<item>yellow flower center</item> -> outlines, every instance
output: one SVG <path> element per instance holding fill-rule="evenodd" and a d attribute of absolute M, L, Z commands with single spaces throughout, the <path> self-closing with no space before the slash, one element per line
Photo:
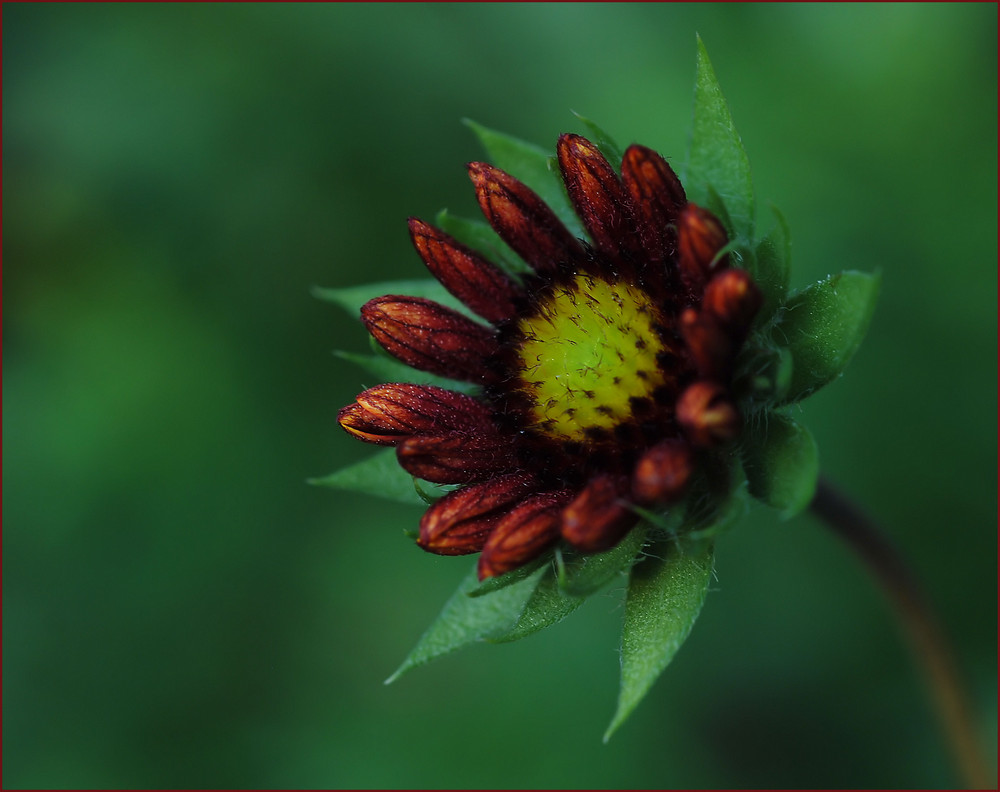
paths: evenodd
<path fill-rule="evenodd" d="M 519 349 L 522 384 L 531 405 L 531 420 L 535 429 L 558 439 L 581 441 L 588 437 L 588 430 L 609 430 L 631 419 L 636 398 L 644 401 L 665 381 L 656 357 L 665 347 L 655 328 L 659 311 L 647 293 L 628 283 L 611 283 L 590 275 L 578 274 L 570 284 L 558 287 L 533 315 L 521 319 L 517 327 L 522 340 Z"/>

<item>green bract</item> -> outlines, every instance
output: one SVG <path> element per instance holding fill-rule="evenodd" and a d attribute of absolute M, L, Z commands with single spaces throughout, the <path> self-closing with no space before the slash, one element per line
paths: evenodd
<path fill-rule="evenodd" d="M 760 237 L 755 234 L 756 208 L 748 159 L 704 48 L 699 39 L 692 139 L 683 183 L 690 199 L 710 208 L 728 228 L 732 261 L 752 274 L 764 300 L 738 361 L 734 387 L 746 425 L 726 467 L 699 471 L 685 499 L 663 514 L 637 510 L 644 519 L 612 550 L 587 556 L 564 548 L 511 572 L 479 583 L 473 569 L 390 681 L 412 668 L 475 641 L 515 641 L 565 618 L 592 594 L 628 574 L 621 652 L 622 673 L 618 707 L 606 737 L 622 724 L 687 638 L 704 602 L 713 567 L 712 538 L 745 513 L 747 494 L 787 517 L 804 510 L 813 498 L 818 474 L 818 451 L 810 432 L 783 412 L 790 406 L 840 376 L 867 331 L 878 290 L 879 276 L 846 271 L 789 295 L 790 235 L 784 219 L 776 209 L 773 227 Z M 537 191 L 572 233 L 585 237 L 548 151 L 469 121 L 494 164 Z M 445 492 L 435 485 L 416 481 L 398 465 L 390 448 L 313 483 L 420 504 Z M 465 312 L 466 308 L 433 279 L 338 289 L 316 289 L 316 295 L 356 314 L 365 302 L 384 293 L 423 296 Z M 443 230 L 512 273 L 525 272 L 529 267 L 484 222 L 441 213 L 436 220 Z M 389 357 L 375 345 L 372 355 L 337 353 L 379 380 L 436 384 L 454 390 L 475 392 L 475 387 L 416 371 Z M 615 167 L 621 163 L 621 148 L 592 121 L 579 117 L 603 153 Z"/>

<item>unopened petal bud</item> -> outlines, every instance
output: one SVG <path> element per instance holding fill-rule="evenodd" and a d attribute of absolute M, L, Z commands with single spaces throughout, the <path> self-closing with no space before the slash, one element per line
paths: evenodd
<path fill-rule="evenodd" d="M 728 329 L 738 344 L 744 339 L 757 312 L 761 306 L 762 296 L 760 291 L 749 274 L 745 270 L 735 269 L 728 269 L 716 275 L 706 286 L 702 303 L 702 310 L 711 313 Z"/>
<path fill-rule="evenodd" d="M 481 481 L 495 475 L 510 472 L 515 468 L 515 456 L 511 438 L 500 435 L 493 430 L 475 434 L 458 432 L 429 436 L 412 436 L 402 441 L 397 447 L 397 458 L 401 467 L 413 475 L 435 483 L 446 484 L 458 484 Z"/>
<path fill-rule="evenodd" d="M 690 446 L 682 439 L 668 439 L 651 448 L 641 456 L 633 472 L 632 487 L 632 495 L 639 503 L 647 505 L 674 501 L 684 492 L 692 471 L 693 455 Z"/>
<path fill-rule="evenodd" d="M 521 287 L 494 265 L 472 250 L 461 244 L 447 234 L 415 218 L 410 218 L 409 223 L 411 238 L 416 249 L 432 274 L 455 296 L 480 316 L 492 322 L 499 322 L 512 317 L 515 313 L 515 304 L 523 294 Z"/>
<path fill-rule="evenodd" d="M 355 403 L 343 408 L 338 415 L 338 421 L 345 430 L 362 440 L 382 445 L 395 445 L 411 435 L 420 434 L 441 434 L 454 430 L 488 430 L 491 425 L 490 410 L 483 404 L 469 396 L 433 386 L 393 383 L 373 387 L 359 394 Z"/>
<path fill-rule="evenodd" d="M 679 211 L 687 203 L 684 189 L 672 168 L 662 156 L 647 147 L 633 144 L 625 151 L 622 164 L 622 180 L 632 199 L 642 243 L 651 262 L 663 261 L 673 254 L 676 244 L 676 233 L 675 226 Z"/>
<path fill-rule="evenodd" d="M 678 263 L 684 280 L 692 290 L 699 291 L 713 272 L 728 266 L 728 256 L 723 256 L 716 262 L 716 257 L 729 241 L 723 225 L 714 214 L 692 203 L 688 203 L 682 210 L 677 222 L 678 232 Z"/>
<path fill-rule="evenodd" d="M 414 368 L 454 379 L 471 382 L 483 382 L 491 377 L 486 361 L 498 351 L 498 344 L 493 330 L 435 302 L 422 298 L 390 295 L 371 300 L 361 308 L 362 321 L 375 339 L 393 356 Z"/>
<path fill-rule="evenodd" d="M 580 245 L 541 198 L 525 185 L 505 172 L 486 163 L 472 162 L 468 167 L 483 214 L 500 237 L 539 273 L 555 273 L 560 265 L 581 260 L 584 254 Z"/>
<path fill-rule="evenodd" d="M 489 534 L 502 517 L 529 493 L 534 481 L 531 477 L 521 474 L 513 474 L 496 478 L 486 482 L 461 488 L 443 497 L 426 512 L 421 520 L 417 544 L 425 550 L 442 555 L 458 555 L 479 552 L 483 547 Z"/>
<path fill-rule="evenodd" d="M 557 157 L 569 197 L 588 232 L 595 247 L 616 262 L 619 267 L 634 260 L 639 255 L 640 243 L 632 213 L 631 198 L 616 173 L 596 145 L 580 135 L 562 134 L 557 144 Z"/>
<path fill-rule="evenodd" d="M 686 309 L 681 316 L 681 331 L 698 371 L 699 376 L 709 379 L 725 379 L 731 368 L 736 348 L 732 336 L 712 314 L 694 309 Z"/>
<path fill-rule="evenodd" d="M 562 513 L 561 534 L 566 540 L 581 552 L 592 553 L 609 549 L 616 545 L 637 520 L 635 513 L 628 509 L 622 498 L 628 487 L 628 480 L 604 474 L 592 478 Z"/>
<path fill-rule="evenodd" d="M 698 381 L 689 386 L 678 399 L 676 412 L 678 421 L 684 429 L 688 437 L 694 445 L 704 447 L 724 444 L 734 439 L 738 433 L 741 425 L 739 413 L 725 389 L 717 383 L 705 381 Z"/>
<path fill-rule="evenodd" d="M 516 506 L 499 521 L 487 539 L 478 563 L 478 573 L 480 580 L 499 575 L 519 567 L 538 556 L 557 541 L 560 534 L 560 517 L 561 509 L 568 499 L 568 492 L 542 493 L 532 496 L 522 503 Z"/>

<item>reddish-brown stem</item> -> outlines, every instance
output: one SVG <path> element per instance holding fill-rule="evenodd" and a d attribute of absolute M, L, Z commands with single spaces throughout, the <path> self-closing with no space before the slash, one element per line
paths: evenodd
<path fill-rule="evenodd" d="M 967 699 L 948 640 L 914 577 L 898 551 L 870 518 L 850 500 L 821 478 L 810 507 L 813 513 L 858 554 L 890 598 L 929 688 L 930 694 L 959 772 L 968 788 L 996 788 L 996 783 L 988 767 L 974 725 Z"/>

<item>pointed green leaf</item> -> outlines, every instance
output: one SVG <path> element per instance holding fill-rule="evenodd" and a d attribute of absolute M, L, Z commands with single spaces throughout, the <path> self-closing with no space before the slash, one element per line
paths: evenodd
<path fill-rule="evenodd" d="M 525 608 L 545 570 L 540 570 L 518 583 L 484 596 L 472 597 L 467 595 L 478 586 L 477 574 L 474 567 L 446 604 L 437 619 L 428 629 L 398 669 L 386 680 L 386 684 L 393 682 L 407 671 L 467 645 L 507 630 L 516 622 Z"/>
<path fill-rule="evenodd" d="M 649 526 L 644 521 L 635 526 L 622 541 L 612 549 L 604 552 L 587 555 L 579 555 L 566 560 L 561 554 L 557 554 L 558 582 L 561 589 L 568 595 L 580 597 L 588 596 L 603 587 L 631 564 L 639 553 L 645 541 Z"/>
<path fill-rule="evenodd" d="M 317 298 L 337 305 L 353 316 L 359 315 L 361 307 L 370 300 L 381 296 L 394 295 L 419 297 L 429 299 L 470 316 L 474 316 L 467 307 L 447 291 L 441 283 L 433 279 L 410 279 L 404 280 L 371 283 L 342 288 L 329 288 L 315 287 L 310 291 Z"/>
<path fill-rule="evenodd" d="M 487 640 L 494 643 L 511 642 L 523 638 L 560 621 L 571 613 L 584 602 L 584 597 L 568 595 L 561 590 L 552 571 L 548 569 L 546 574 L 541 580 L 514 625 L 493 635 L 486 636 Z"/>
<path fill-rule="evenodd" d="M 367 459 L 320 478 L 309 479 L 307 483 L 336 489 L 360 492 L 399 502 L 418 505 L 426 505 L 416 490 L 413 477 L 399 466 L 396 458 L 395 449 L 390 448 L 381 450 Z"/>
<path fill-rule="evenodd" d="M 465 393 L 474 394 L 479 393 L 479 386 L 472 383 L 461 382 L 414 369 L 391 357 L 380 347 L 377 353 L 367 355 L 335 350 L 333 354 L 337 357 L 359 366 L 375 378 L 373 384 L 392 382 L 400 382 L 436 386 Z"/>
<path fill-rule="evenodd" d="M 593 142 L 616 171 L 620 173 L 623 156 L 623 151 L 613 139 L 604 130 L 591 120 L 574 111 L 574 115 L 587 127 L 591 142 Z"/>
<path fill-rule="evenodd" d="M 881 275 L 847 271 L 814 284 L 790 298 L 773 333 L 776 342 L 789 348 L 793 358 L 792 376 L 786 401 L 794 403 L 839 377 L 857 350 L 869 326 L 879 289 Z"/>
<path fill-rule="evenodd" d="M 582 238 L 586 237 L 581 224 L 572 208 L 564 188 L 554 154 L 535 145 L 487 128 L 466 118 L 463 122 L 472 129 L 486 150 L 493 164 L 521 181 L 538 194 L 573 235 Z"/>
<path fill-rule="evenodd" d="M 479 597 L 507 587 L 520 581 L 534 573 L 542 566 L 551 562 L 551 557 L 546 554 L 522 566 L 498 576 L 487 578 L 467 594 L 471 597 Z"/>
<path fill-rule="evenodd" d="M 672 659 L 689 634 L 702 608 L 712 571 L 713 557 L 711 543 L 705 543 L 700 546 L 687 545 L 681 552 L 670 541 L 656 544 L 649 552 L 649 557 L 632 567 L 626 603 L 621 654 L 621 684 L 617 709 L 604 737 L 606 742 L 628 717 Z"/>
<path fill-rule="evenodd" d="M 773 316 L 775 311 L 784 301 L 787 294 L 790 274 L 791 250 L 790 233 L 788 225 L 784 217 L 776 207 L 771 206 L 778 223 L 758 244 L 755 251 L 754 266 L 751 270 L 751 274 L 764 295 L 763 303 L 754 321 L 757 326 L 762 325 Z"/>
<path fill-rule="evenodd" d="M 700 204 L 705 208 L 712 212 L 720 221 L 726 229 L 731 239 L 734 239 L 735 233 L 732 219 L 725 201 L 712 184 L 708 184 L 705 189 L 705 198 Z"/>
<path fill-rule="evenodd" d="M 515 277 L 532 270 L 493 230 L 485 221 L 468 219 L 453 215 L 443 208 L 434 219 L 437 227 L 468 247 L 478 252 L 509 274 Z"/>
<path fill-rule="evenodd" d="M 558 622 L 574 611 L 590 595 L 605 585 L 631 564 L 641 549 L 646 535 L 646 524 L 639 523 L 616 547 L 602 553 L 576 556 L 567 561 L 558 553 L 558 574 L 546 574 L 518 620 L 509 631 L 488 638 L 495 642 L 505 642 L 517 640 Z"/>
<path fill-rule="evenodd" d="M 743 459 L 750 494 L 764 503 L 781 511 L 783 517 L 790 517 L 804 510 L 810 503 L 815 492 L 819 469 L 818 448 L 809 430 L 783 414 L 771 412 L 766 414 L 746 431 Z"/>
<path fill-rule="evenodd" d="M 689 199 L 707 206 L 708 187 L 712 186 L 725 202 L 735 235 L 748 240 L 753 239 L 755 206 L 749 161 L 700 36 L 697 41 L 698 53 L 692 138 L 685 178 L 682 180 Z"/>

